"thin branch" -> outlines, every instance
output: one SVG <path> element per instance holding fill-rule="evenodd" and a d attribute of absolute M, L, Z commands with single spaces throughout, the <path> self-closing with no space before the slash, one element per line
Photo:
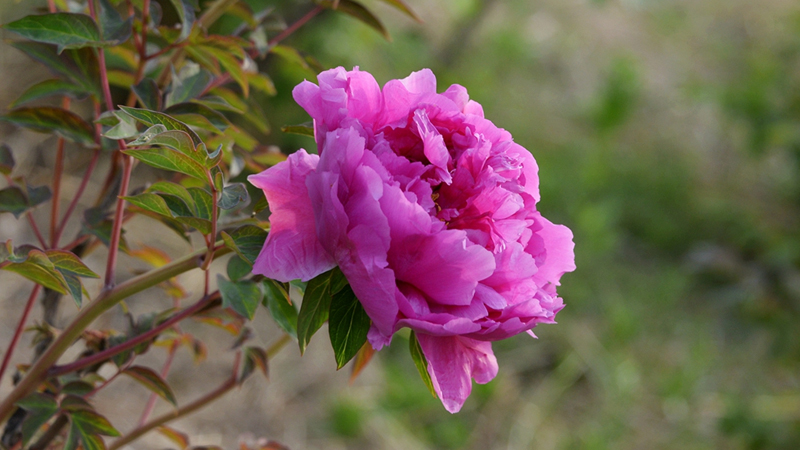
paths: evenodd
<path fill-rule="evenodd" d="M 61 333 L 35 363 L 29 368 L 24 377 L 17 385 L 0 403 L 0 424 L 9 418 L 14 409 L 14 404 L 36 389 L 47 377 L 48 371 L 81 335 L 84 330 L 100 315 L 124 299 L 176 276 L 200 266 L 207 249 L 203 249 L 185 256 L 161 267 L 152 270 L 124 282 L 111 289 L 103 291 L 95 300 L 82 309 L 70 324 Z M 218 257 L 226 254 L 230 251 L 223 243 L 219 242 L 214 256 Z"/>
<path fill-rule="evenodd" d="M 144 425 L 154 409 L 159 396 L 157 393 L 151 393 L 147 403 L 138 423 L 138 427 Z M 175 342 L 170 346 L 166 360 L 162 368 L 160 375 L 162 379 L 166 379 L 178 348 L 179 344 Z"/>
<path fill-rule="evenodd" d="M 224 395 L 238 385 L 237 380 L 237 374 L 241 353 L 237 353 L 233 366 L 233 374 L 219 386 L 217 388 L 191 403 L 156 418 L 146 424 L 139 426 L 110 445 L 107 450 L 115 450 L 131 442 L 150 431 L 171 421 L 192 413 L 206 406 Z"/>
<path fill-rule="evenodd" d="M 64 151 L 65 141 L 63 137 L 59 137 L 57 143 L 56 159 L 54 168 L 53 181 L 53 193 L 51 201 L 50 234 L 50 248 L 57 248 L 58 244 L 58 239 L 57 226 L 59 214 L 60 199 L 61 183 L 63 172 Z M 62 108 L 68 109 L 71 103 L 69 97 L 62 97 Z"/>
<path fill-rule="evenodd" d="M 37 298 L 42 287 L 41 285 L 36 284 L 33 289 L 25 306 L 22 316 L 19 321 L 12 339 L 7 349 L 0 367 L 0 379 L 1 381 L 6 370 L 12 355 L 24 329 L 29 315 L 36 298 Z"/>
<path fill-rule="evenodd" d="M 325 8 L 322 6 L 317 6 L 302 17 L 297 21 L 288 27 L 275 37 L 268 41 L 268 46 L 271 47 L 277 44 L 295 32 L 299 28 L 322 11 Z"/>
<path fill-rule="evenodd" d="M 193 315 L 202 310 L 211 303 L 220 298 L 219 291 L 209 296 L 204 297 L 193 305 L 176 314 L 166 321 L 153 328 L 126 341 L 115 346 L 68 364 L 52 367 L 47 372 L 47 376 L 58 376 L 73 372 L 80 369 L 104 362 L 121 353 L 131 349 L 158 336 L 166 329 L 186 318 Z"/>
<path fill-rule="evenodd" d="M 57 243 L 64 231 L 67 222 L 77 205 L 79 200 L 88 184 L 90 177 L 98 162 L 101 151 L 99 148 L 95 150 L 93 155 L 85 172 L 78 189 L 74 195 L 57 229 L 55 241 Z"/>
<path fill-rule="evenodd" d="M 35 220 L 30 212 L 26 214 L 30 225 L 36 237 L 43 249 L 47 249 L 47 244 L 44 238 L 37 225 Z"/>

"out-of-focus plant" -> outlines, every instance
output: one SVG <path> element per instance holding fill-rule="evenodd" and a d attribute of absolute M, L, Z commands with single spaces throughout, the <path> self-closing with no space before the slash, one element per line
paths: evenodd
<path fill-rule="evenodd" d="M 270 129 L 255 92 L 263 99 L 276 93 L 270 77 L 259 70 L 258 60 L 279 57 L 313 75 L 322 69 L 313 57 L 281 43 L 317 15 L 333 10 L 350 15 L 389 37 L 381 21 L 360 3 L 350 0 L 320 1 L 311 5 L 289 3 L 278 8 L 264 0 L 91 0 L 84 2 L 48 0 L 48 10 L 3 25 L 20 39 L 9 44 L 49 69 L 54 77 L 26 88 L 0 119 L 30 130 L 56 135 L 55 172 L 50 186 L 33 186 L 16 170 L 12 149 L 0 146 L 0 170 L 8 185 L 0 190 L 0 211 L 27 221 L 37 240 L 33 243 L 5 241 L 0 247 L 0 268 L 26 278 L 34 283 L 11 341 L 5 343 L 0 378 L 7 376 L 14 351 L 28 324 L 34 302 L 44 295 L 44 321 L 31 328 L 37 351 L 31 365 L 18 365 L 15 387 L 0 403 L 4 448 L 119 448 L 155 428 L 183 448 L 189 447 L 189 438 L 165 424 L 197 410 L 243 383 L 254 371 L 267 372 L 268 359 L 297 335 L 297 311 L 289 298 L 289 290 L 303 288 L 251 275 L 252 263 L 264 243 L 269 225 L 257 215 L 267 206 L 262 194 L 232 180 L 243 174 L 259 172 L 286 158 L 262 144 Z M 199 360 L 206 356 L 206 345 L 197 337 L 181 330 L 177 324 L 190 317 L 221 327 L 236 336 L 230 378 L 190 403 L 179 402 L 165 378 L 175 352 L 186 345 Z M 153 393 L 135 429 L 122 434 L 92 405 L 92 397 L 122 374 L 132 378 Z M 147 216 L 189 243 L 193 234 L 202 236 L 203 248 L 173 260 L 155 246 L 134 247 L 124 240 L 124 225 L 135 215 Z M 247 324 L 262 303 L 286 334 L 267 348 L 249 345 Z M 77 191 L 65 211 L 60 211 L 65 152 L 89 152 L 91 156 Z M 174 299 L 174 308 L 134 317 L 123 304 L 128 297 L 157 286 Z M 188 306 L 180 306 L 187 293 L 174 277 L 196 268 L 204 271 L 203 293 Z M 151 264 L 153 269 L 117 284 L 117 262 L 120 251 Z M 139 163 L 159 169 L 160 180 L 141 190 L 129 190 L 132 169 Z M 127 330 L 92 329 L 95 318 L 115 307 L 130 322 Z M 168 359 L 161 370 L 137 364 L 137 357 L 155 344 L 168 350 Z M 53 319 L 62 296 L 72 297 L 78 312 L 64 329 L 56 329 Z M 109 171 L 99 192 L 87 192 L 87 186 L 101 158 L 109 160 Z M 104 247 L 108 249 L 105 270 L 98 275 L 81 258 Z M 161 417 L 149 418 L 159 396 L 176 408 Z M 50 206 L 49 228 L 39 225 L 30 210 Z M 230 252 L 226 274 L 211 274 L 211 262 Z M 86 348 L 75 361 L 57 364 L 68 349 L 81 345 Z M 94 206 L 79 213 L 78 203 L 86 195 L 95 195 Z M 84 287 L 84 279 L 102 279 L 98 293 Z M 403 0 L 385 1 L 416 19 Z M 97 370 L 109 363 L 117 368 L 111 377 L 102 377 Z M 77 236 L 64 236 L 71 221 L 81 221 Z M 257 448 L 284 448 L 266 439 L 255 444 Z M 285 127 L 286 132 L 308 133 L 307 126 Z M 299 17 L 287 26 L 282 14 Z M 53 99 L 60 100 L 59 107 L 48 106 Z M 219 290 L 212 290 L 214 276 Z M 116 438 L 107 446 L 106 437 Z"/>

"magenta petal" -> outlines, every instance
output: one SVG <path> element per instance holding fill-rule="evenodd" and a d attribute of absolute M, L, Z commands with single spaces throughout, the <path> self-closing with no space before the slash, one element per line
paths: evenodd
<path fill-rule="evenodd" d="M 492 351 L 491 343 L 459 336 L 445 337 L 431 336 L 420 332 L 417 337 L 424 354 L 428 362 L 428 370 L 435 390 L 447 411 L 454 413 L 458 412 L 471 392 L 472 387 L 471 378 L 481 384 L 489 383 L 496 375 L 498 370 L 497 361 Z"/>
<path fill-rule="evenodd" d="M 436 94 L 436 77 L 430 69 L 425 68 L 419 71 L 413 72 L 407 77 L 401 80 L 401 82 L 410 93 L 419 94 L 429 93 Z"/>
<path fill-rule="evenodd" d="M 539 214 L 537 221 L 543 228 L 536 233 L 543 239 L 546 254 L 544 264 L 540 265 L 538 272 L 535 279 L 559 285 L 559 280 L 564 273 L 574 271 L 576 267 L 574 256 L 574 247 L 573 236 L 571 230 L 565 226 L 554 224 Z"/>
<path fill-rule="evenodd" d="M 317 237 L 314 224 L 314 212 L 305 183 L 307 175 L 315 170 L 319 158 L 301 150 L 289 156 L 287 160 L 259 174 L 253 175 L 248 178 L 251 183 L 264 191 L 271 210 L 270 229 L 266 242 L 255 262 L 253 272 L 284 282 L 299 279 L 306 281 L 334 267 L 335 263 L 332 257 L 324 250 Z"/>
<path fill-rule="evenodd" d="M 390 260 L 398 280 L 404 281 L 414 286 L 438 303 L 448 305 L 470 305 L 478 282 L 490 276 L 495 268 L 495 260 L 491 252 L 480 246 L 469 243 L 465 232 L 460 230 L 446 230 L 432 235 L 411 235 L 399 242 L 393 242 Z"/>

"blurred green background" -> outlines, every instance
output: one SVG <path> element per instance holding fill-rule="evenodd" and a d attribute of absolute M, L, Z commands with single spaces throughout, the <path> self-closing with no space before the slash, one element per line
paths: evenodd
<path fill-rule="evenodd" d="M 433 2 L 409 1 L 426 23 L 417 26 L 378 3 L 374 7 L 388 22 L 394 41 L 390 43 L 346 16 L 325 15 L 291 42 L 319 58 L 324 66 L 358 66 L 373 73 L 381 83 L 427 66 L 434 70 L 442 90 L 452 83 L 463 84 L 489 117 L 533 153 L 540 166 L 543 213 L 557 223 L 567 224 L 575 233 L 577 271 L 564 277 L 559 291 L 568 305 L 558 316 L 559 325 L 537 327 L 538 341 L 525 336 L 494 344 L 501 368 L 496 382 L 477 388 L 461 414 L 447 417 L 418 380 L 399 342 L 383 356 L 387 386 L 368 407 L 344 395 L 329 411 L 330 430 L 354 448 L 371 448 L 361 426 L 378 410 L 393 417 L 415 436 L 421 447 L 453 449 L 623 449 L 680 448 L 800 449 L 800 66 L 800 4 L 794 1 L 638 0 L 451 0 Z M 284 93 L 300 78 L 294 72 L 276 70 Z"/>
<path fill-rule="evenodd" d="M 427 66 L 437 74 L 440 91 L 452 83 L 464 85 L 490 118 L 534 154 L 540 167 L 542 213 L 553 221 L 568 225 L 575 234 L 577 270 L 564 276 L 559 292 L 567 304 L 555 325 L 537 327 L 538 341 L 524 335 L 494 345 L 501 371 L 490 385 L 476 387 L 460 414 L 450 416 L 419 380 L 400 335 L 351 387 L 326 352 L 319 377 L 334 380 L 286 399 L 306 406 L 272 422 L 265 419 L 261 434 L 276 438 L 293 448 L 420 449 L 800 449 L 800 5 L 794 0 L 407 0 L 425 23 L 418 24 L 377 0 L 364 3 L 386 22 L 394 42 L 347 16 L 326 12 L 286 42 L 316 57 L 324 67 L 357 66 L 374 74 L 381 84 Z M 314 145 L 310 139 L 279 133 L 280 126 L 309 120 L 289 96 L 292 86 L 313 75 L 275 58 L 262 63 L 278 87 L 279 95 L 263 101 L 274 131 L 271 142 L 286 152 Z M 283 9 L 289 24 L 312 6 L 295 1 Z M 280 370 L 312 371 L 296 361 L 273 371 L 273 380 L 288 376 Z"/>

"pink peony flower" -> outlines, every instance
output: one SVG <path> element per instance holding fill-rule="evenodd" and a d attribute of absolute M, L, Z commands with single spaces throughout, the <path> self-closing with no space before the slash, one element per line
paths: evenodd
<path fill-rule="evenodd" d="M 391 80 L 381 89 L 370 73 L 337 68 L 319 74 L 319 85 L 306 81 L 294 88 L 294 98 L 313 118 L 319 156 L 300 150 L 276 166 L 248 179 L 264 191 L 272 211 L 270 232 L 253 271 L 281 281 L 307 280 L 338 265 L 373 323 L 368 338 L 375 350 L 389 343 L 394 332 L 405 326 L 415 330 L 436 392 L 449 412 L 458 412 L 471 391 L 471 380 L 487 384 L 499 370 L 490 343 L 531 329 L 539 323 L 551 323 L 564 302 L 555 294 L 561 275 L 575 269 L 571 230 L 542 218 L 535 205 L 539 199 L 537 165 L 531 154 L 513 141 L 511 135 L 485 118 L 481 105 L 469 99 L 465 88 L 455 84 L 439 95 L 434 74 L 427 68 L 401 80 Z"/>

